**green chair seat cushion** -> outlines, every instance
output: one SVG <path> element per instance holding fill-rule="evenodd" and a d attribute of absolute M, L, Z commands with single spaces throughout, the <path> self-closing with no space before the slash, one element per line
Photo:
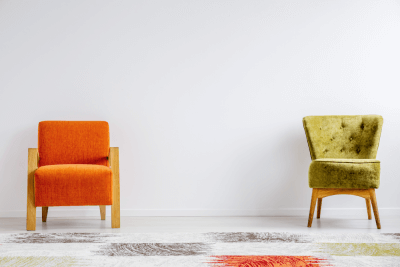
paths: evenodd
<path fill-rule="evenodd" d="M 327 162 L 344 163 L 357 163 L 361 164 L 366 163 L 380 163 L 380 161 L 375 159 L 343 159 L 327 158 L 323 158 L 321 159 L 317 159 L 314 161 L 321 162 Z"/>
<path fill-rule="evenodd" d="M 309 184 L 310 188 L 336 188 L 359 189 L 378 188 L 380 181 L 380 161 L 373 159 L 343 159 L 323 158 L 314 160 L 311 162 L 309 170 Z"/>

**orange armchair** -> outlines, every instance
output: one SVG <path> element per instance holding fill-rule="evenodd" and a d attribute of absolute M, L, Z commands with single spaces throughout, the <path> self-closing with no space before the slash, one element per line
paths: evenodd
<path fill-rule="evenodd" d="M 101 220 L 105 220 L 106 211 L 105 206 L 112 205 L 111 214 L 112 228 L 120 228 L 120 196 L 119 173 L 119 148 L 109 146 L 109 126 L 107 122 L 99 121 L 44 121 L 39 123 L 38 148 L 28 148 L 28 178 L 27 201 L 27 230 L 36 230 L 36 207 L 42 207 L 42 221 L 46 223 L 49 206 L 90 206 L 95 205 L 100 207 Z"/>

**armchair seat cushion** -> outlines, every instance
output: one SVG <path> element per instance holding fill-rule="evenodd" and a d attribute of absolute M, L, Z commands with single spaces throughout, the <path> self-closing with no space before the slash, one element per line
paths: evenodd
<path fill-rule="evenodd" d="M 309 170 L 309 184 L 310 188 L 336 188 L 359 189 L 378 188 L 380 181 L 380 161 L 373 159 L 342 159 L 325 158 L 313 160 L 311 163 Z"/>
<path fill-rule="evenodd" d="M 110 168 L 106 166 L 83 164 L 66 164 L 62 165 L 51 165 L 39 167 L 35 173 L 35 206 L 69 206 L 92 205 L 112 205 L 112 172 Z"/>

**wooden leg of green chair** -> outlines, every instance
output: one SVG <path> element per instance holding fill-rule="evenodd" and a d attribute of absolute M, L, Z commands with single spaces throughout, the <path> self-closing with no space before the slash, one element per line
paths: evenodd
<path fill-rule="evenodd" d="M 371 203 L 370 198 L 367 198 L 365 199 L 366 203 L 367 210 L 368 216 L 368 220 L 371 220 L 372 218 L 371 207 Z"/>
<path fill-rule="evenodd" d="M 370 196 L 374 214 L 376 223 L 378 229 L 381 229 L 381 227 L 379 215 L 377 203 L 376 197 L 375 190 L 376 189 L 372 188 L 370 189 L 369 190 Z"/>
<path fill-rule="evenodd" d="M 320 219 L 322 204 L 322 198 L 318 198 L 317 209 L 317 219 Z"/>
<path fill-rule="evenodd" d="M 316 202 L 318 198 L 318 189 L 313 188 L 312 195 L 310 208 L 308 224 L 308 227 L 311 227 L 314 215 L 315 208 Z"/>

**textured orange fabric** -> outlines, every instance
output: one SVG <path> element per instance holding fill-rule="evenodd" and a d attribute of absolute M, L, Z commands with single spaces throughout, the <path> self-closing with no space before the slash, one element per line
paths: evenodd
<path fill-rule="evenodd" d="M 211 256 L 216 259 L 209 263 L 211 263 L 213 267 L 308 267 L 327 266 L 331 266 L 327 259 L 310 256 L 304 256 L 268 255 L 221 255 L 219 256 Z"/>
<path fill-rule="evenodd" d="M 35 173 L 35 206 L 69 206 L 92 205 L 112 205 L 112 172 L 110 168 L 105 166 L 81 164 L 67 164 L 65 165 L 58 165 L 44 166 L 37 169 Z"/>
<path fill-rule="evenodd" d="M 109 146 L 109 126 L 107 122 L 101 121 L 43 121 L 39 123 L 38 143 L 39 157 L 39 166 L 53 165 L 58 164 L 93 164 L 109 166 L 108 160 Z"/>

